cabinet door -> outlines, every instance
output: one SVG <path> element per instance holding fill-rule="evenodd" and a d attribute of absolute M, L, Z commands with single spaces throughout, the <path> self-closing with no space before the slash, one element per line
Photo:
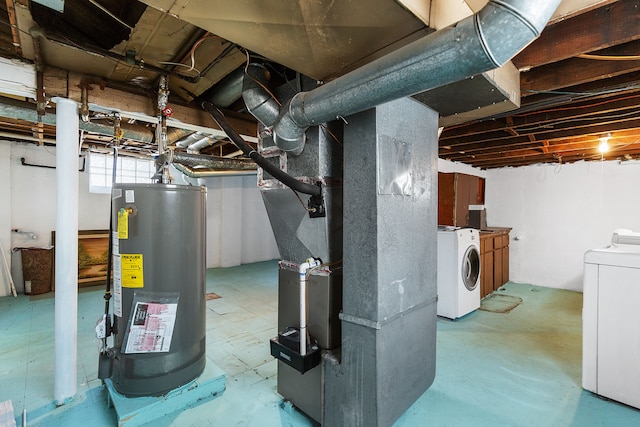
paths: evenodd
<path fill-rule="evenodd" d="M 438 225 L 454 225 L 455 193 L 455 174 L 451 173 L 438 173 Z"/>
<path fill-rule="evenodd" d="M 476 176 L 456 173 L 455 180 L 455 189 L 456 193 L 455 200 L 455 226 L 468 226 L 468 210 L 470 204 L 478 204 L 479 193 L 479 184 L 480 178 Z"/>
<path fill-rule="evenodd" d="M 509 281 L 509 248 L 508 243 L 502 250 L 502 282 L 503 284 Z M 507 237 L 508 239 L 508 234 Z"/>
<path fill-rule="evenodd" d="M 504 248 L 499 248 L 494 250 L 494 272 L 493 291 L 497 290 L 504 282 L 502 277 L 503 271 L 503 254 Z"/>
<path fill-rule="evenodd" d="M 481 254 L 481 298 L 485 297 L 493 292 L 493 285 L 494 281 L 493 272 L 493 251 L 489 251 Z"/>

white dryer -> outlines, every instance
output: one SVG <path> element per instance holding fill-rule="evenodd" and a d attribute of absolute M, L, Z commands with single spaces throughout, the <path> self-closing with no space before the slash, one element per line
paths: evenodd
<path fill-rule="evenodd" d="M 583 310 L 582 315 L 583 325 L 582 384 L 584 389 L 640 409 L 640 309 L 640 233 L 626 233 L 617 230 L 612 239 L 612 244 L 585 252 L 584 258 L 583 297 Z"/>
<path fill-rule="evenodd" d="M 479 308 L 480 304 L 480 239 L 478 230 L 469 228 L 439 227 L 438 233 L 437 274 L 437 288 L 438 294 L 437 315 L 453 319 L 459 318 Z"/>

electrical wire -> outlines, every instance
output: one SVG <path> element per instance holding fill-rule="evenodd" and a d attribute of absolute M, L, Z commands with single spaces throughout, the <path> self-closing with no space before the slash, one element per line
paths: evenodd
<path fill-rule="evenodd" d="M 171 65 L 185 67 L 189 69 L 186 71 L 195 71 L 197 75 L 198 80 L 201 76 L 201 72 L 193 67 L 193 64 L 190 68 L 190 66 L 185 64 L 167 61 L 162 61 L 158 64 L 165 65 Z"/>
<path fill-rule="evenodd" d="M 618 98 L 614 100 L 606 99 L 600 102 L 592 103 L 588 105 L 561 107 L 551 108 L 543 110 L 537 110 L 525 113 L 517 114 L 513 115 L 513 117 L 526 117 L 532 115 L 557 112 L 562 111 L 567 111 L 578 110 L 584 108 L 591 108 L 596 107 L 610 103 L 615 102 L 633 99 L 640 98 L 640 94 L 634 94 L 629 96 Z"/>
<path fill-rule="evenodd" d="M 640 60 L 640 55 L 608 55 L 586 54 L 580 54 L 576 56 L 584 59 L 598 60 L 609 61 L 635 61 Z"/>
<path fill-rule="evenodd" d="M 47 34 L 44 38 L 52 42 L 76 48 L 112 61 L 119 65 L 126 66 L 132 68 L 139 68 L 144 69 L 161 74 L 173 76 L 189 82 L 194 83 L 201 76 L 188 76 L 181 74 L 168 71 L 156 66 L 145 63 L 144 59 L 137 60 L 133 63 L 128 62 L 125 56 L 91 45 L 81 45 L 65 36 L 60 34 L 51 35 Z M 0 23 L 10 27 L 14 28 L 28 36 L 33 37 L 29 32 L 23 30 L 1 18 Z"/>
<path fill-rule="evenodd" d="M 206 39 L 215 37 L 211 33 L 207 33 L 197 41 L 196 41 L 192 47 L 189 52 L 189 55 L 191 63 L 189 70 L 194 70 L 195 64 L 195 52 L 196 50 Z"/>
<path fill-rule="evenodd" d="M 252 80 L 268 93 L 271 98 L 276 102 L 279 107 L 282 107 L 283 105 L 275 95 L 265 85 L 255 78 L 248 73 L 248 68 L 250 64 L 250 56 L 248 50 L 244 49 L 246 57 L 246 61 L 244 71 L 244 77 L 248 77 Z"/>
<path fill-rule="evenodd" d="M 117 16 L 100 4 L 94 0 L 89 0 L 90 3 L 106 14 L 120 24 L 124 26 L 130 30 L 130 31 L 134 30 L 134 28 L 122 20 Z"/>
<path fill-rule="evenodd" d="M 308 212 L 314 212 L 317 210 L 314 208 L 308 208 L 304 203 L 297 191 L 291 189 L 296 196 L 303 208 Z"/>
<path fill-rule="evenodd" d="M 543 90 L 535 90 L 531 89 L 525 91 L 529 93 L 540 94 L 570 95 L 575 96 L 596 96 L 622 92 L 630 90 L 640 89 L 640 84 L 636 84 L 620 88 L 600 91 L 588 92 L 577 92 L 565 91 Z"/>
<path fill-rule="evenodd" d="M 343 144 L 341 140 L 324 124 L 321 124 L 320 126 L 323 130 L 325 132 L 332 137 L 330 138 L 332 139 L 341 147 L 343 147 Z"/>
<path fill-rule="evenodd" d="M 557 125 L 563 124 L 597 120 L 600 121 L 620 119 L 636 116 L 640 114 L 640 108 L 629 112 L 611 115 L 603 116 L 596 116 L 580 117 L 569 119 L 561 120 L 550 122 L 536 126 L 526 128 L 518 127 L 512 127 L 516 132 L 523 133 L 528 133 L 533 132 L 537 130 L 544 129 L 548 129 L 552 128 Z"/>

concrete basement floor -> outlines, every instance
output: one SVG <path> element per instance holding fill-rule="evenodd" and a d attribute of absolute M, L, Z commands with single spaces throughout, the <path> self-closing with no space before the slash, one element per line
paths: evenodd
<path fill-rule="evenodd" d="M 522 298 L 523 302 L 508 314 L 478 311 L 454 322 L 438 318 L 437 369 L 435 382 L 394 425 L 398 426 L 640 426 L 640 410 L 600 398 L 581 389 L 581 318 L 582 294 L 509 282 L 498 292 Z M 207 357 L 227 374 L 227 387 L 222 396 L 194 408 L 170 415 L 149 424 L 155 427 L 228 426 L 314 426 L 303 414 L 283 406 L 281 397 L 276 392 L 276 363 L 269 354 L 268 340 L 276 334 L 277 314 L 277 262 L 270 261 L 229 268 L 207 270 L 207 291 L 219 294 L 223 298 L 207 301 Z M 22 411 L 26 409 L 28 426 L 116 426 L 114 411 L 106 405 L 106 392 L 97 377 L 98 342 L 94 337 L 94 326 L 103 309 L 103 288 L 82 288 L 79 293 L 78 392 L 72 403 L 57 408 L 52 404 L 54 383 L 53 294 L 0 298 L 0 402 L 11 399 L 17 426 L 22 426 Z"/>

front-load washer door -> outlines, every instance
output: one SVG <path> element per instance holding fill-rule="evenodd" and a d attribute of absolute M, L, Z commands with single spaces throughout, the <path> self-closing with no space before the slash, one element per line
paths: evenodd
<path fill-rule="evenodd" d="M 473 291 L 478 286 L 480 271 L 480 258 L 478 250 L 475 246 L 469 246 L 463 256 L 461 270 L 462 280 L 465 286 L 469 291 Z"/>

